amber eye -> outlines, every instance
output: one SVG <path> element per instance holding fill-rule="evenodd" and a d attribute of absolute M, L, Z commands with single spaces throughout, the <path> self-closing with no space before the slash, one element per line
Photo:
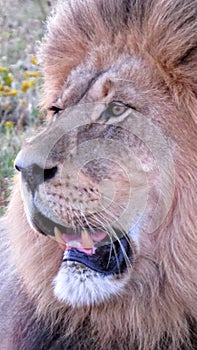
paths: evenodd
<path fill-rule="evenodd" d="M 122 115 L 128 108 L 125 104 L 118 102 L 112 102 L 108 104 L 108 106 L 104 112 L 106 118 L 108 119 L 112 117 L 117 117 Z"/>
<path fill-rule="evenodd" d="M 123 103 L 114 101 L 110 103 L 109 103 L 107 107 L 102 113 L 100 116 L 100 119 L 106 122 L 107 121 L 111 119 L 111 118 L 115 118 L 123 115 L 125 111 L 127 111 L 129 108 L 130 107 L 126 105 Z"/>
<path fill-rule="evenodd" d="M 114 116 L 120 116 L 127 108 L 126 106 L 120 103 L 117 102 L 113 102 L 108 106 L 111 107 L 111 114 Z"/>

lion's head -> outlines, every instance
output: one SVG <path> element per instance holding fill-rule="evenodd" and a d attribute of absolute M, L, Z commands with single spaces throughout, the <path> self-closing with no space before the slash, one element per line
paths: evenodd
<path fill-rule="evenodd" d="M 101 333 L 106 332 L 103 343 L 108 344 L 113 332 L 116 338 L 126 339 L 144 349 L 153 349 L 164 337 L 173 350 L 189 335 L 188 320 L 196 320 L 196 311 L 196 239 L 194 223 L 195 178 L 194 173 L 194 162 L 196 158 L 195 112 L 196 108 L 196 1 L 190 2 L 182 0 L 146 1 L 87 0 L 59 2 L 55 12 L 48 22 L 48 30 L 40 51 L 40 58 L 45 80 L 42 107 L 48 110 L 48 122 L 46 128 L 26 143 L 16 159 L 15 166 L 20 173 L 21 194 L 16 190 L 10 205 L 9 216 L 14 211 L 17 218 L 11 221 L 12 244 L 17 265 L 29 294 L 37 298 L 41 314 L 45 308 L 67 310 L 68 306 L 73 310 L 79 308 L 84 310 L 82 320 L 88 315 Z"/>

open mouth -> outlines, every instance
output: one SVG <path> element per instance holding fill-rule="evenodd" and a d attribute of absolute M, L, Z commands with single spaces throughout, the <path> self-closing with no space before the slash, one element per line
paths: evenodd
<path fill-rule="evenodd" d="M 54 222 L 37 211 L 33 219 L 33 223 L 38 230 L 45 235 L 49 235 L 54 237 L 64 252 L 63 259 L 64 262 L 72 261 L 81 263 L 92 270 L 105 275 L 118 274 L 122 274 L 132 262 L 133 254 L 129 238 L 126 233 L 124 234 L 116 229 L 112 229 L 116 232 L 116 239 L 110 237 L 110 233 L 98 227 L 74 228 L 69 227 L 69 228 Z"/>

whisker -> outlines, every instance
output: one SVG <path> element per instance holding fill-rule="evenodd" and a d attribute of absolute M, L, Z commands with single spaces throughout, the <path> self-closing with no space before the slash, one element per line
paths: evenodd
<path fill-rule="evenodd" d="M 120 275 L 119 259 L 118 261 L 118 258 L 116 248 L 113 241 L 112 237 L 114 237 L 118 240 L 119 243 L 125 257 L 126 260 L 127 256 L 127 255 L 118 237 L 115 237 L 114 233 L 115 233 L 115 232 L 111 226 L 111 225 L 108 224 L 106 228 L 111 241 L 111 243 L 110 256 L 108 261 L 110 261 L 111 256 L 112 252 L 112 248 L 113 249 L 117 264 L 119 272 Z"/>
<path fill-rule="evenodd" d="M 125 250 L 125 249 L 116 233 L 116 232 L 113 227 L 111 227 L 113 234 L 113 235 L 117 240 L 120 246 L 124 256 L 126 264 L 131 267 L 132 265 L 130 260 Z"/>
<path fill-rule="evenodd" d="M 113 246 L 112 248 L 113 244 L 113 242 L 112 238 L 109 233 L 109 228 L 105 226 L 104 222 L 99 220 L 99 218 L 93 214 L 94 218 L 95 216 L 95 221 L 99 223 L 100 225 L 101 223 L 101 228 L 104 229 L 105 232 L 107 232 L 111 242 L 110 250 L 109 255 L 107 266 L 108 268 L 109 264 L 111 258 Z"/>
<path fill-rule="evenodd" d="M 118 223 L 119 227 L 118 227 L 125 237 L 127 241 L 131 248 L 132 245 L 130 240 L 128 236 L 125 234 L 124 229 L 120 223 L 118 222 L 117 222 L 116 218 L 117 220 L 117 216 L 116 216 L 111 212 L 107 209 L 103 207 L 103 211 L 107 213 L 105 214 L 107 214 L 112 218 Z M 99 215 L 101 215 L 100 212 Z M 111 223 L 110 225 L 112 226 Z"/>
<path fill-rule="evenodd" d="M 108 267 L 109 265 L 112 254 L 113 249 L 114 253 L 116 259 L 119 272 L 120 274 L 120 270 L 118 257 L 115 245 L 114 244 L 114 239 L 117 240 L 124 256 L 125 261 L 127 265 L 127 266 L 131 266 L 131 264 L 130 260 L 120 239 L 116 231 L 113 227 L 109 221 L 105 216 L 104 213 L 108 214 L 109 217 L 112 218 L 117 221 L 118 217 L 118 216 L 113 214 L 113 213 L 103 206 L 102 207 L 102 211 L 97 213 L 98 214 L 92 213 L 91 214 L 91 218 L 95 219 L 94 220 L 94 225 L 96 224 L 95 223 L 99 225 L 101 229 L 108 233 L 109 238 L 111 243 L 110 248 L 109 256 L 107 264 Z M 86 225 L 90 230 L 91 231 L 95 231 L 95 229 L 92 225 L 88 218 L 84 213 L 82 207 L 80 209 L 80 213 L 74 210 L 74 214 L 77 220 L 78 226 L 79 226 L 83 229 L 86 229 L 85 228 L 84 221 Z M 68 208 L 68 214 L 71 219 L 74 228 L 76 229 L 76 225 L 74 225 L 73 214 L 73 210 L 71 216 L 71 211 L 72 209 L 70 205 Z M 123 236 L 124 235 L 130 245 L 132 244 L 131 243 L 129 239 L 125 233 L 123 229 L 119 223 L 119 229 Z"/>
<path fill-rule="evenodd" d="M 107 200 L 108 200 L 112 203 L 113 203 L 112 199 L 110 197 L 103 194 L 102 193 L 102 197 Z M 118 205 L 118 207 L 123 210 L 127 207 L 125 206 L 124 206 L 119 203 L 115 203 L 117 207 Z"/>
<path fill-rule="evenodd" d="M 83 221 L 80 216 L 81 214 L 84 218 L 85 219 L 86 219 L 84 214 L 83 214 L 81 211 L 79 215 L 77 211 L 76 210 L 75 215 L 77 219 L 77 222 L 82 229 L 86 228 L 84 226 L 84 225 Z"/>
<path fill-rule="evenodd" d="M 124 247 L 123 246 L 120 239 L 119 238 L 114 228 L 112 227 L 114 226 L 109 225 L 109 230 L 111 231 L 112 235 L 118 242 L 120 246 L 124 256 L 125 260 L 127 264 L 127 265 L 131 266 L 131 263 L 129 257 L 128 257 Z M 123 231 L 123 233 L 126 238 L 126 235 L 124 233 Z M 131 245 L 131 243 L 129 240 L 129 244 Z M 128 238 L 127 239 L 128 241 Z"/>
<path fill-rule="evenodd" d="M 112 246 L 114 250 L 114 254 L 115 252 L 117 262 L 118 262 L 117 258 L 117 254 L 115 250 L 115 247 L 113 243 L 112 237 L 116 237 L 115 238 L 118 242 L 122 250 L 125 260 L 127 264 L 127 265 L 131 266 L 131 263 L 123 246 L 120 240 L 115 231 L 109 222 L 106 221 L 106 217 L 103 216 L 102 213 L 97 213 L 97 216 L 94 215 L 96 221 L 98 221 L 98 217 L 99 216 L 101 217 L 102 221 L 99 220 L 102 224 L 102 225 L 106 231 L 107 231 L 111 241 Z M 131 243 L 129 240 L 129 244 L 131 245 Z M 111 233 L 113 234 L 110 234 Z M 128 238 L 127 239 L 128 241 Z"/>
<path fill-rule="evenodd" d="M 86 224 L 90 230 L 90 231 L 94 231 L 94 230 L 91 224 L 88 220 L 86 216 L 83 212 L 82 208 L 80 208 L 80 213 L 84 219 Z M 82 228 L 84 228 L 85 230 L 84 223 Z"/>

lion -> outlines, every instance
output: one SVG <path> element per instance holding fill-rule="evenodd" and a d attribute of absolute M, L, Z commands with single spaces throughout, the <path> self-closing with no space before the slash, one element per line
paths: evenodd
<path fill-rule="evenodd" d="M 197 293 L 197 271 L 196 267 L 197 247 L 195 224 L 196 181 L 195 176 L 196 147 L 197 75 L 197 2 L 184 0 L 68 0 L 58 2 L 48 20 L 46 34 L 38 50 L 39 61 L 44 80 L 41 108 L 47 111 L 46 125 L 32 138 L 26 140 L 15 161 L 19 179 L 14 187 L 6 215 L 1 220 L 1 349 L 10 350 L 76 350 L 81 349 L 116 350 L 183 350 L 196 349 Z"/>

